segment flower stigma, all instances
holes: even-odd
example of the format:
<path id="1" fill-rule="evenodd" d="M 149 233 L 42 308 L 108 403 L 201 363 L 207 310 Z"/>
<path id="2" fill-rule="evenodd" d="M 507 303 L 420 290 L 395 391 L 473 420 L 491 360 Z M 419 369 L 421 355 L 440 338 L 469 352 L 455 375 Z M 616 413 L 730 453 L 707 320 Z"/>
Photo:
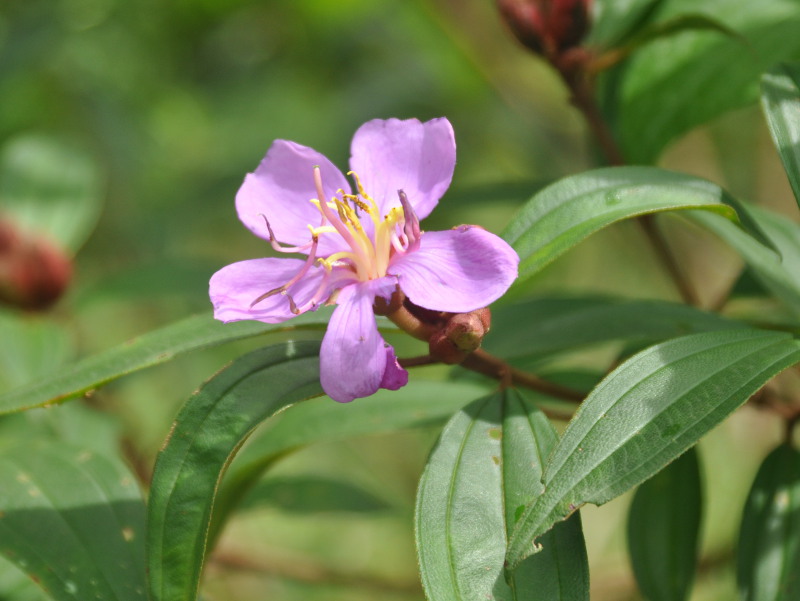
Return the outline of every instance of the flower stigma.
<path id="1" fill-rule="evenodd" d="M 309 200 L 319 211 L 321 220 L 318 226 L 307 225 L 311 235 L 310 241 L 299 246 L 282 246 L 278 241 L 266 216 L 261 213 L 269 233 L 269 242 L 274 250 L 281 253 L 308 253 L 306 260 L 298 273 L 283 285 L 268 291 L 254 299 L 250 305 L 251 309 L 264 300 L 278 294 L 287 297 L 291 312 L 296 315 L 320 305 L 333 303 L 339 286 L 359 281 L 368 281 L 385 277 L 394 257 L 403 255 L 418 248 L 421 235 L 418 218 L 405 192 L 397 190 L 401 207 L 393 207 L 381 218 L 379 206 L 365 190 L 358 175 L 351 170 L 347 173 L 355 182 L 358 194 L 350 194 L 341 189 L 328 201 L 322 201 L 325 197 L 319 165 L 313 167 L 313 176 L 317 197 Z M 312 267 L 324 269 L 323 277 L 313 296 L 301 306 L 297 305 L 289 290 L 303 279 Z M 317 255 L 320 238 L 327 235 L 339 236 L 345 243 L 345 248 L 322 258 Z M 333 294 L 325 294 L 334 286 Z"/>

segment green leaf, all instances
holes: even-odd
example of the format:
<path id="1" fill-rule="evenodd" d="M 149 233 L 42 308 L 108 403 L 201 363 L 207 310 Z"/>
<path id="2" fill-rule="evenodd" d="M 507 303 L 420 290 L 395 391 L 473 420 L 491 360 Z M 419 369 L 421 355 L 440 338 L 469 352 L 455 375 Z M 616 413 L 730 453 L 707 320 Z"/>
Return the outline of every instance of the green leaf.
<path id="1" fill-rule="evenodd" d="M 688 212 L 683 215 L 711 231 L 732 246 L 741 256 L 750 268 L 755 278 L 796 313 L 800 313 L 800 226 L 780 215 L 752 205 L 747 205 L 747 212 L 750 218 L 754 220 L 770 241 L 777 252 L 767 247 L 741 229 L 718 217 L 704 212 Z"/>
<path id="2" fill-rule="evenodd" d="M 469 401 L 485 394 L 487 388 L 473 383 L 422 381 L 412 378 L 408 385 L 396 391 L 380 390 L 371 396 L 346 405 L 333 402 L 328 398 L 312 399 L 290 407 L 267 421 L 234 459 L 219 488 L 209 532 L 209 541 L 213 543 L 227 517 L 238 505 L 245 493 L 261 477 L 262 473 L 287 454 L 309 444 L 346 439 L 356 436 L 438 425 L 444 422 Z"/>
<path id="3" fill-rule="evenodd" d="M 613 123 L 625 157 L 631 163 L 653 163 L 671 140 L 731 110 L 752 104 L 758 100 L 758 83 L 761 73 L 777 62 L 800 56 L 800 36 L 795 35 L 800 27 L 800 4 L 791 0 L 765 0 L 755 3 L 750 0 L 706 0 L 700 3 L 689 0 L 663 2 L 658 21 L 666 22 L 690 13 L 703 15 L 719 21 L 728 29 L 739 32 L 747 41 L 747 45 L 714 32 L 688 32 L 655 41 L 638 51 L 632 58 L 608 73 L 609 79 L 619 81 L 611 95 L 616 100 L 605 108 Z"/>
<path id="4" fill-rule="evenodd" d="M 589 46 L 605 49 L 616 47 L 624 43 L 648 25 L 665 0 L 598 0 L 594 5 L 593 23 L 587 41 Z"/>
<path id="5" fill-rule="evenodd" d="M 693 448 L 641 485 L 637 490 L 630 507 L 627 530 L 628 546 L 633 570 L 641 591 L 649 601 L 685 601 L 688 597 L 694 577 L 698 553 L 698 543 L 702 509 L 702 495 L 700 469 L 696 450 Z"/>
<path id="6" fill-rule="evenodd" d="M 545 492 L 522 511 L 510 539 L 507 561 L 512 568 L 533 552 L 535 539 L 586 503 L 603 504 L 644 481 L 680 455 L 743 403 L 776 373 L 800 361 L 800 343 L 785 333 L 738 329 L 690 335 L 671 340 L 645 350 L 626 361 L 599 384 L 579 408 L 549 460 L 544 473 Z"/>
<path id="7" fill-rule="evenodd" d="M 800 204 L 800 64 L 784 64 L 774 68 L 762 76 L 762 104 L 773 140 L 778 150 L 797 202 Z"/>
<path id="8" fill-rule="evenodd" d="M 358 485 L 321 476 L 292 476 L 274 477 L 263 480 L 256 484 L 241 501 L 240 509 L 249 510 L 266 506 L 277 508 L 289 513 L 301 513 L 354 512 L 363 513 L 383 511 L 391 508 L 387 502 Z"/>
<path id="9" fill-rule="evenodd" d="M 521 257 L 519 282 L 537 273 L 562 254 L 595 232 L 615 222 L 649 213 L 687 209 L 704 209 L 718 213 L 733 221 L 737 220 L 736 211 L 727 203 L 734 202 L 721 188 L 706 180 L 661 169 L 645 167 L 619 167 L 594 170 L 565 178 L 537 193 L 521 210 L 502 235 Z"/>
<path id="10" fill-rule="evenodd" d="M 144 505 L 134 479 L 123 465 L 88 450 L 58 442 L 28 442 L 0 448 L 0 480 L 2 487 L 0 498 L 0 553 L 31 577 L 56 601 L 85 601 L 92 598 L 113 601 L 145 601 L 144 524 Z"/>
<path id="11" fill-rule="evenodd" d="M 30 135 L 13 139 L 6 144 L 0 152 L 0 206 L 25 228 L 48 235 L 64 247 L 74 252 L 80 247 L 92 230 L 100 213 L 101 203 L 99 174 L 94 164 L 88 156 L 78 150 L 51 138 Z"/>
<path id="12" fill-rule="evenodd" d="M 40 379 L 57 370 L 71 354 L 69 337 L 64 329 L 49 321 L 31 316 L 24 316 L 14 313 L 0 311 L 0 340 L 14 342 L 0 345 L 0 391 L 5 391 Z"/>
<path id="13" fill-rule="evenodd" d="M 182 408 L 156 461 L 148 507 L 148 556 L 149 590 L 154 601 L 183 601 L 196 599 L 206 546 L 206 537 L 217 486 L 234 453 L 258 424 L 290 404 L 322 393 L 319 382 L 319 342 L 290 342 L 257 350 L 238 359 L 205 384 Z"/>
<path id="14" fill-rule="evenodd" d="M 166 362 L 183 353 L 266 334 L 301 328 L 318 329 L 325 327 L 329 318 L 330 310 L 321 310 L 302 315 L 282 324 L 270 324 L 254 321 L 243 321 L 225 324 L 215 320 L 208 314 L 197 315 L 143 335 L 98 355 L 85 359 L 31 385 L 16 389 L 0 396 L 0 414 L 24 410 L 74 398 L 127 374 Z"/>
<path id="15" fill-rule="evenodd" d="M 608 341 L 623 341 L 634 344 L 653 343 L 687 334 L 739 327 L 739 323 L 683 304 L 652 300 L 630 300 L 605 297 L 547 297 L 501 306 L 493 309 L 491 330 L 482 345 L 487 351 L 507 359 L 527 358 L 531 359 L 544 357 L 575 348 Z"/>
<path id="16" fill-rule="evenodd" d="M 504 559 L 508 532 L 517 510 L 542 492 L 540 477 L 544 459 L 555 444 L 558 436 L 545 416 L 513 390 L 506 390 L 475 401 L 453 417 L 444 429 L 421 478 L 417 501 L 416 534 L 421 577 L 429 601 L 451 601 L 481 599 L 525 601 L 588 601 L 588 566 L 580 523 L 576 516 L 547 535 L 542 553 L 525 561 L 507 583 L 505 576 Z"/>
<path id="17" fill-rule="evenodd" d="M 742 520 L 737 557 L 737 575 L 740 597 L 743 601 L 793 601 L 800 598 L 800 452 L 786 443 L 774 450 L 765 460 L 758 472 L 747 500 Z"/>

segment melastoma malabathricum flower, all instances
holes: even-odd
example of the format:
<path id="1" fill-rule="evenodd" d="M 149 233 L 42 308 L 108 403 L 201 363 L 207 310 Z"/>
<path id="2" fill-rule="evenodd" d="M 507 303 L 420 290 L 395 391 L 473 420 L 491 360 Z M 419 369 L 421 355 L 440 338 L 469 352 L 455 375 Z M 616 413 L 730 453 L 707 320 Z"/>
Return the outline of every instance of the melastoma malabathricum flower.
<path id="1" fill-rule="evenodd" d="M 324 156 L 310 148 L 287 140 L 275 140 L 255 172 L 247 175 L 235 198 L 239 219 L 255 234 L 269 241 L 275 252 L 299 254 L 305 258 L 261 258 L 232 263 L 214 274 L 209 283 L 215 318 L 225 322 L 250 319 L 275 324 L 325 305 L 336 305 L 320 349 L 320 374 L 322 389 L 335 401 L 346 402 L 375 393 L 380 387 L 395 390 L 407 384 L 408 374 L 399 364 L 393 348 L 384 341 L 377 328 L 374 306 L 377 301 L 385 306 L 401 294 L 416 306 L 435 311 L 466 313 L 486 306 L 502 296 L 517 276 L 518 256 L 505 241 L 477 226 L 460 226 L 448 231 L 421 231 L 419 220 L 430 214 L 451 183 L 455 162 L 455 139 L 449 120 L 441 118 L 422 123 L 417 120 L 375 120 L 365 123 L 356 132 L 351 145 L 350 172 L 355 185 L 354 192 L 343 174 Z"/>

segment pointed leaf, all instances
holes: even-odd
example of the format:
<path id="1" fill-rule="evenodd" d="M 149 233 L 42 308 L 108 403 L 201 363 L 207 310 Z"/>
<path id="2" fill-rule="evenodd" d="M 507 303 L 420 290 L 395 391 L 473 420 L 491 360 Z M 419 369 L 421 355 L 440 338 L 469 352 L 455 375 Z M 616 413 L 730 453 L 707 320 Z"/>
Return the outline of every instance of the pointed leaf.
<path id="1" fill-rule="evenodd" d="M 800 204 L 800 63 L 781 65 L 762 75 L 762 104 L 773 140 L 778 150 L 797 202 Z"/>
<path id="2" fill-rule="evenodd" d="M 152 481 L 147 523 L 149 590 L 154 601 L 183 601 L 196 599 L 205 552 L 207 532 L 217 487 L 223 472 L 235 452 L 257 425 L 289 404 L 321 394 L 319 379 L 319 344 L 315 342 L 290 343 L 257 350 L 238 359 L 205 384 L 182 408 L 158 457 Z"/>
<path id="3" fill-rule="evenodd" d="M 734 248 L 748 265 L 757 280 L 796 313 L 800 313 L 800 226 L 783 216 L 752 205 L 746 205 L 748 214 L 769 239 L 774 249 L 766 246 L 746 232 L 723 219 L 705 212 L 688 212 L 683 215 L 711 231 Z"/>
<path id="4" fill-rule="evenodd" d="M 568 250 L 595 232 L 617 221 L 656 212 L 690 209 L 704 209 L 718 213 L 733 221 L 737 220 L 736 212 L 729 203 L 734 202 L 721 188 L 705 180 L 661 169 L 645 167 L 619 167 L 594 170 L 562 179 L 536 194 L 520 211 L 502 235 L 520 255 L 520 281 L 535 274 Z"/>
<path id="5" fill-rule="evenodd" d="M 627 529 L 628 546 L 633 570 L 640 589 L 648 601 L 686 601 L 691 589 L 698 557 L 698 545 L 702 506 L 701 479 L 697 451 L 693 448 L 637 488 L 630 508 Z"/>
<path id="6" fill-rule="evenodd" d="M 602 504 L 644 481 L 680 455 L 732 412 L 778 372 L 800 361 L 800 343 L 787 334 L 746 329 L 696 334 L 679 338 L 649 348 L 626 361 L 599 384 L 579 408 L 547 463 L 543 479 L 546 491 L 522 511 L 509 541 L 508 562 L 512 568 L 533 552 L 535 539 L 585 503 Z"/>
<path id="7" fill-rule="evenodd" d="M 737 558 L 737 577 L 741 601 L 793 601 L 800 598 L 800 451 L 784 443 L 777 448 L 767 457 L 759 470 L 747 500 L 742 520 Z"/>
<path id="8" fill-rule="evenodd" d="M 145 601 L 144 524 L 144 505 L 133 477 L 120 463 L 98 455 L 91 451 L 59 442 L 28 442 L 0 449 L 0 553 L 35 580 L 56 601 L 82 601 L 98 599 L 110 601 Z"/>
<path id="9" fill-rule="evenodd" d="M 298 328 L 323 329 L 329 320 L 330 310 L 322 310 L 302 315 L 282 324 L 270 324 L 254 321 L 242 321 L 226 324 L 217 321 L 207 314 L 197 315 L 145 334 L 107 351 L 80 361 L 63 369 L 50 377 L 39 379 L 36 383 L 12 390 L 0 396 L 0 414 L 13 412 L 65 401 L 74 398 L 127 374 L 166 362 L 178 355 L 200 349 L 270 333 L 281 332 Z"/>
<path id="10" fill-rule="evenodd" d="M 506 390 L 471 403 L 448 422 L 426 466 L 418 489 L 416 537 L 423 584 L 429 601 L 450 601 L 484 599 L 531 601 L 588 600 L 588 569 L 580 522 L 573 518 L 548 534 L 542 553 L 527 560 L 506 583 L 504 561 L 507 532 L 516 510 L 542 492 L 540 477 L 544 458 L 558 439 L 553 427 L 543 415 L 514 391 Z"/>

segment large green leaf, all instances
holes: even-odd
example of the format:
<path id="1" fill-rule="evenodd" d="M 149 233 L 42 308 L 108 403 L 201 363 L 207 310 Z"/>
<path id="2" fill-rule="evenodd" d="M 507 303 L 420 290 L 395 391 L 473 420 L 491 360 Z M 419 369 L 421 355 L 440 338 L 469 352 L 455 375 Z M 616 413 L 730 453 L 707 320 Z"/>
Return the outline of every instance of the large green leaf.
<path id="1" fill-rule="evenodd" d="M 778 150 L 797 202 L 800 204 L 800 64 L 784 64 L 774 68 L 762 76 L 762 104 L 773 140 Z"/>
<path id="2" fill-rule="evenodd" d="M 92 598 L 113 601 L 142 601 L 146 599 L 144 547 L 144 505 L 134 479 L 124 466 L 92 451 L 60 442 L 27 442 L 4 446 L 0 452 L 0 553 L 35 580 L 55 601 L 85 601 Z"/>
<path id="3" fill-rule="evenodd" d="M 631 504 L 627 529 L 628 546 L 632 567 L 641 591 L 649 601 L 687 601 L 694 577 L 698 555 L 698 545 L 702 508 L 701 479 L 697 451 L 693 448 L 638 487 Z"/>
<path id="4" fill-rule="evenodd" d="M 767 457 L 759 470 L 747 500 L 742 521 L 737 556 L 737 577 L 741 601 L 793 601 L 800 598 L 800 452 L 786 443 L 777 448 Z"/>
<path id="5" fill-rule="evenodd" d="M 0 208 L 29 230 L 47 234 L 66 248 L 74 251 L 78 249 L 92 230 L 99 215 L 101 202 L 99 175 L 94 164 L 87 155 L 58 141 L 42 136 L 23 136 L 8 142 L 0 152 Z"/>
<path id="6" fill-rule="evenodd" d="M 533 552 L 535 539 L 585 503 L 602 504 L 647 479 L 681 454 L 744 402 L 776 373 L 800 361 L 800 343 L 787 334 L 747 329 L 738 329 L 696 334 L 674 339 L 645 350 L 626 361 L 599 384 L 579 408 L 547 463 L 543 478 L 545 492 L 522 510 L 509 542 L 508 561 L 512 568 Z"/>
<path id="7" fill-rule="evenodd" d="M 683 304 L 652 300 L 631 300 L 606 297 L 546 297 L 501 306 L 493 310 L 491 330 L 482 347 L 496 355 L 506 358 L 536 358 L 592 344 L 609 341 L 622 341 L 639 345 L 656 342 L 692 333 L 739 327 L 738 323 Z"/>
<path id="8" fill-rule="evenodd" d="M 728 221 L 705 212 L 688 212 L 683 215 L 714 233 L 733 247 L 741 256 L 750 268 L 755 278 L 796 313 L 800 313 L 800 226 L 785 217 L 755 206 L 748 205 L 746 210 L 750 219 L 754 220 L 770 241 L 776 252 Z"/>
<path id="9" fill-rule="evenodd" d="M 452 601 L 482 599 L 533 601 L 588 601 L 589 583 L 586 553 L 578 515 L 546 535 L 542 553 L 527 559 L 507 582 L 504 571 L 505 551 L 508 533 L 517 507 L 523 506 L 542 492 L 540 477 L 545 458 L 557 441 L 557 434 L 545 416 L 513 390 L 505 390 L 476 401 L 455 415 L 446 426 L 428 462 L 420 482 L 417 501 L 416 534 L 421 576 L 428 599 L 432 601 Z"/>
<path id="10" fill-rule="evenodd" d="M 223 325 L 206 314 L 191 317 L 148 333 L 98 355 L 85 359 L 31 385 L 16 389 L 0 396 L 0 414 L 14 412 L 74 398 L 122 376 L 139 370 L 166 362 L 183 353 L 273 332 L 279 332 L 299 328 L 322 329 L 328 321 L 330 313 L 327 309 L 299 316 L 290 321 L 279 324 L 270 324 L 254 321 L 242 321 Z"/>
<path id="11" fill-rule="evenodd" d="M 671 0 L 662 4 L 658 17 L 661 23 L 689 14 L 700 14 L 719 21 L 726 27 L 741 34 L 748 43 L 710 32 L 690 32 L 655 41 L 639 51 L 629 61 L 610 72 L 610 79 L 618 82 L 611 94 L 615 98 L 605 109 L 612 120 L 626 159 L 632 163 L 652 163 L 671 140 L 729 110 L 753 104 L 758 99 L 758 83 L 761 73 L 777 62 L 800 56 L 800 36 L 795 35 L 800 27 L 800 4 L 793 0 L 765 0 L 755 3 L 750 0 Z"/>
<path id="12" fill-rule="evenodd" d="M 346 405 L 333 402 L 328 398 L 314 399 L 293 406 L 268 420 L 234 459 L 219 488 L 209 533 L 209 541 L 213 543 L 227 517 L 236 507 L 246 492 L 273 463 L 290 452 L 312 443 L 339 440 L 367 434 L 376 434 L 404 429 L 437 425 L 443 422 L 470 401 L 486 393 L 486 387 L 470 382 L 451 382 L 419 381 L 412 377 L 408 385 L 396 391 L 380 390 L 371 396 Z"/>
<path id="13" fill-rule="evenodd" d="M 157 459 L 151 486 L 147 523 L 149 589 L 153 601 L 186 601 L 196 599 L 205 552 L 208 527 L 218 484 L 234 453 L 256 426 L 264 420 L 290 404 L 322 393 L 319 382 L 319 342 L 290 342 L 257 350 L 238 359 L 208 382 L 187 401 L 174 422 L 167 440 Z"/>
<path id="14" fill-rule="evenodd" d="M 502 235 L 520 255 L 520 280 L 534 275 L 562 254 L 595 232 L 617 221 L 655 212 L 689 209 L 706 209 L 736 220 L 736 211 L 729 205 L 733 200 L 718 186 L 706 180 L 661 169 L 646 167 L 619 167 L 594 170 L 565 178 L 537 193 L 520 211 Z"/>

